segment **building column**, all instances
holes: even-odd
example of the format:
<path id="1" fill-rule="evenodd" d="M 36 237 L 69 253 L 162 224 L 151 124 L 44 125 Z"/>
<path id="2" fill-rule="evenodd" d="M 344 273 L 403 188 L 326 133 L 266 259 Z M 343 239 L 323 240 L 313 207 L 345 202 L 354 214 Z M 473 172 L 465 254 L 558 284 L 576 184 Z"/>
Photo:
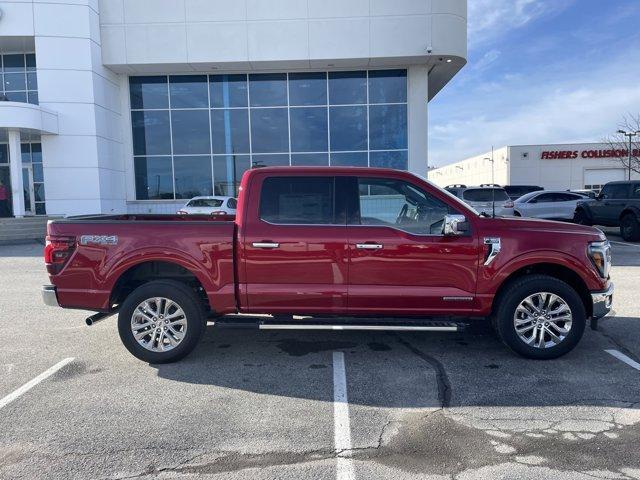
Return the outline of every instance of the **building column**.
<path id="1" fill-rule="evenodd" d="M 9 157 L 13 213 L 14 217 L 21 218 L 25 216 L 25 208 L 23 188 L 23 177 L 21 151 L 21 147 L 20 130 L 8 129 L 8 135 Z"/>
<path id="2" fill-rule="evenodd" d="M 428 65 L 416 65 L 408 67 L 408 167 L 408 171 L 427 177 L 428 167 Z"/>

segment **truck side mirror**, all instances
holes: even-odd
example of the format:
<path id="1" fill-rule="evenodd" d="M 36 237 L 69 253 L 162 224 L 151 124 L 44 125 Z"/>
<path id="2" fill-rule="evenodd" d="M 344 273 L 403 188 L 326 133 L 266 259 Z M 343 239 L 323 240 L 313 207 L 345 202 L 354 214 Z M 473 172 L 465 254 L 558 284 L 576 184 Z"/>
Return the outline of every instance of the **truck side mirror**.
<path id="1" fill-rule="evenodd" d="M 605 195 L 602 193 L 598 193 L 595 197 L 596 200 L 601 200 L 605 198 Z"/>
<path id="2" fill-rule="evenodd" d="M 469 229 L 469 225 L 464 215 L 454 214 L 448 214 L 444 217 L 442 233 L 446 236 L 457 236 L 464 235 Z"/>

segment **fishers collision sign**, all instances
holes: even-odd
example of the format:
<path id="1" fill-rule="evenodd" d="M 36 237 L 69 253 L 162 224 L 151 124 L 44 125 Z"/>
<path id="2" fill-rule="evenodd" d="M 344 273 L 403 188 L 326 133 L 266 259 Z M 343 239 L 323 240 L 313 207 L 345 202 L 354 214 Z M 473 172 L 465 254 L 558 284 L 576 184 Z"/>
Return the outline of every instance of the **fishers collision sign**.
<path id="1" fill-rule="evenodd" d="M 560 150 L 542 151 L 540 159 L 570 159 L 583 158 L 587 159 L 592 158 L 623 158 L 628 156 L 628 149 L 594 149 L 592 150 Z M 640 149 L 632 149 L 632 156 L 636 157 L 640 155 Z"/>

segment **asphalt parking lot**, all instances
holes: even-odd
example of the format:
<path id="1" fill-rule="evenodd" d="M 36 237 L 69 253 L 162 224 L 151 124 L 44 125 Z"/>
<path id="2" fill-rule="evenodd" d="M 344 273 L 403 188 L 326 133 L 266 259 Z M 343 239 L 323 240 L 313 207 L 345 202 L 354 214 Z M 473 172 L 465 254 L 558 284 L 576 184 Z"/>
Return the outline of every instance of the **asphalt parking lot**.
<path id="1" fill-rule="evenodd" d="M 0 246 L 0 479 L 66 478 L 91 479 L 157 478 L 346 479 L 501 478 L 640 479 L 640 363 L 640 309 L 637 295 L 640 282 L 640 244 L 626 244 L 613 235 L 613 279 L 616 285 L 615 313 L 602 321 L 599 332 L 588 330 L 578 348 L 563 358 L 547 362 L 521 359 L 506 350 L 483 323 L 457 334 L 259 331 L 209 328 L 202 344 L 187 359 L 171 365 L 149 365 L 136 360 L 121 346 L 113 318 L 86 328 L 85 313 L 42 306 L 39 288 L 47 281 L 38 244 Z"/>

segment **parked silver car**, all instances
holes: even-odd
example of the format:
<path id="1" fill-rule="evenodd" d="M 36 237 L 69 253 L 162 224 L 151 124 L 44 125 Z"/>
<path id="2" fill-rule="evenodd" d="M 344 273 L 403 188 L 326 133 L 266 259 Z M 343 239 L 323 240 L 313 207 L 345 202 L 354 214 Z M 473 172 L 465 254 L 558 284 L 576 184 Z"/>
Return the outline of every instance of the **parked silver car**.
<path id="1" fill-rule="evenodd" d="M 495 214 L 498 216 L 513 216 L 514 212 L 513 208 L 514 204 L 504 189 L 500 187 L 469 187 L 456 185 L 444 188 L 471 206 L 480 213 L 485 213 L 491 215 L 493 211 L 492 205 L 492 201 L 495 201 Z"/>
<path id="2" fill-rule="evenodd" d="M 563 191 L 540 191 L 527 194 L 515 200 L 514 205 L 514 214 L 517 216 L 539 218 L 543 219 L 572 220 L 576 208 L 577 202 L 586 198 L 584 195 L 578 193 Z"/>

